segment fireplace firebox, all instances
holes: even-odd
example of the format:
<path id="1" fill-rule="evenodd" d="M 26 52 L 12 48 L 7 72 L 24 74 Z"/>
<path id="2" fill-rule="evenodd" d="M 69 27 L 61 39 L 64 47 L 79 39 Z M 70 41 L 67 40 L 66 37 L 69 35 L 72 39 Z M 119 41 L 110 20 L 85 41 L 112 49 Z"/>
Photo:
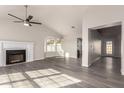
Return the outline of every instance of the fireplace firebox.
<path id="1" fill-rule="evenodd" d="M 8 65 L 9 64 L 13 64 L 23 62 L 27 61 L 26 60 L 26 50 L 6 50 L 6 64 Z"/>

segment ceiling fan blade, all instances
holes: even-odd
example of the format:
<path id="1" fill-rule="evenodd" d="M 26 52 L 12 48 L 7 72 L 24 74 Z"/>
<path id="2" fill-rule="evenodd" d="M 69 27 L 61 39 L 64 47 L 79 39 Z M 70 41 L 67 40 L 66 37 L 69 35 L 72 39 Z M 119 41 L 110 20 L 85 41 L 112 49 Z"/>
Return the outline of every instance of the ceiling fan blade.
<path id="1" fill-rule="evenodd" d="M 12 22 L 19 23 L 23 23 L 25 21 L 14 21 Z"/>
<path id="2" fill-rule="evenodd" d="M 26 20 L 26 21 L 30 21 L 33 17 L 34 16 L 29 15 L 27 19 Z"/>
<path id="3" fill-rule="evenodd" d="M 38 22 L 34 22 L 33 23 L 32 21 L 28 23 L 37 24 L 41 25 L 43 23 Z"/>
<path id="4" fill-rule="evenodd" d="M 11 14 L 8 14 L 8 15 L 18 19 L 24 21 L 24 20 Z"/>

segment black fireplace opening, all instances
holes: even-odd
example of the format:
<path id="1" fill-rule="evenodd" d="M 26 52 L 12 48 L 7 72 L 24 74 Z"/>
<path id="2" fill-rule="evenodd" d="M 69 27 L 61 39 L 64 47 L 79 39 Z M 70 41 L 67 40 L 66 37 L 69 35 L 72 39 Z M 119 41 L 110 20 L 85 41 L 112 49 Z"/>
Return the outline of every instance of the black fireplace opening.
<path id="1" fill-rule="evenodd" d="M 6 64 L 9 65 L 7 64 L 12 64 L 24 62 L 26 61 L 26 50 L 6 50 Z"/>

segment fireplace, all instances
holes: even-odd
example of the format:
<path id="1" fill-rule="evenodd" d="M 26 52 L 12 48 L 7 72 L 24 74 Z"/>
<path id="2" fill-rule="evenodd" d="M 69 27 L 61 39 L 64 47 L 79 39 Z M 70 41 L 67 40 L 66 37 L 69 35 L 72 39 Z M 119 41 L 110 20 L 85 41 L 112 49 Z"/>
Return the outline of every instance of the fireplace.
<path id="1" fill-rule="evenodd" d="M 26 60 L 26 50 L 6 50 L 6 64 L 8 65 L 9 64 L 13 64 L 23 62 L 27 61 Z"/>

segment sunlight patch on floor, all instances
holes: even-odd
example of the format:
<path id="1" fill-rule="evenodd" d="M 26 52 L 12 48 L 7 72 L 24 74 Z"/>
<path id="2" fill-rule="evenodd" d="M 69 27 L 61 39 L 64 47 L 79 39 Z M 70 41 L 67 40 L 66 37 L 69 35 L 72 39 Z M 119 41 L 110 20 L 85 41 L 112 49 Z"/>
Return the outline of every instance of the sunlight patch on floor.
<path id="1" fill-rule="evenodd" d="M 8 77 L 8 75 L 0 75 L 0 84 L 11 82 L 10 81 Z"/>
<path id="2" fill-rule="evenodd" d="M 75 78 L 65 74 L 61 74 L 59 75 L 53 76 L 49 77 L 49 78 L 57 83 L 60 87 L 67 86 L 73 84 L 75 84 L 81 82 L 81 80 Z"/>
<path id="3" fill-rule="evenodd" d="M 25 73 L 31 78 L 35 78 L 42 77 L 43 75 L 43 77 L 48 75 L 59 74 L 60 72 L 56 70 L 52 69 L 40 69 L 42 70 L 37 70 L 33 71 L 35 70 L 31 71 L 26 71 Z"/>
<path id="4" fill-rule="evenodd" d="M 66 74 L 62 74 L 60 71 L 50 68 L 48 69 L 42 69 L 29 71 L 23 72 L 25 73 L 20 72 L 16 73 L 12 73 L 8 74 L 0 75 L 0 88 L 12 88 L 10 87 L 19 88 L 32 88 L 37 86 L 34 86 L 34 84 L 42 88 L 55 88 L 67 86 L 81 82 L 82 81 L 78 79 L 73 77 Z"/>
<path id="5" fill-rule="evenodd" d="M 44 69 L 42 70 L 38 70 L 41 74 L 45 75 L 49 75 L 56 74 L 60 73 L 60 72 L 53 69 Z"/>
<path id="6" fill-rule="evenodd" d="M 23 81 L 12 83 L 13 87 L 16 88 L 33 88 L 32 84 L 28 81 L 26 80 L 24 81 Z"/>
<path id="7" fill-rule="evenodd" d="M 54 88 L 59 87 L 55 82 L 46 77 L 44 78 L 34 79 L 34 80 L 40 87 L 47 88 L 52 88 L 53 87 Z"/>
<path id="8" fill-rule="evenodd" d="M 11 73 L 13 74 L 8 74 L 9 77 L 11 81 L 15 81 L 22 80 L 26 79 L 22 73 Z"/>
<path id="9" fill-rule="evenodd" d="M 41 74 L 37 71 L 26 71 L 28 72 L 24 72 L 31 78 L 35 78 L 43 76 L 42 74 Z"/>
<path id="10" fill-rule="evenodd" d="M 0 88 L 12 88 L 11 84 L 2 84 L 1 86 L 0 84 Z"/>
<path id="11" fill-rule="evenodd" d="M 34 83 L 35 82 L 41 87 L 46 88 L 50 88 L 54 87 L 54 88 L 67 86 L 70 85 L 75 84 L 81 82 L 81 80 L 77 79 L 66 74 L 62 74 L 58 71 L 53 69 L 50 70 L 52 71 L 54 71 L 60 74 L 51 75 L 43 78 L 40 78 L 34 79 Z M 41 70 L 39 71 L 43 71 L 45 73 L 46 72 L 48 76 L 48 70 L 43 70 L 45 71 Z"/>

